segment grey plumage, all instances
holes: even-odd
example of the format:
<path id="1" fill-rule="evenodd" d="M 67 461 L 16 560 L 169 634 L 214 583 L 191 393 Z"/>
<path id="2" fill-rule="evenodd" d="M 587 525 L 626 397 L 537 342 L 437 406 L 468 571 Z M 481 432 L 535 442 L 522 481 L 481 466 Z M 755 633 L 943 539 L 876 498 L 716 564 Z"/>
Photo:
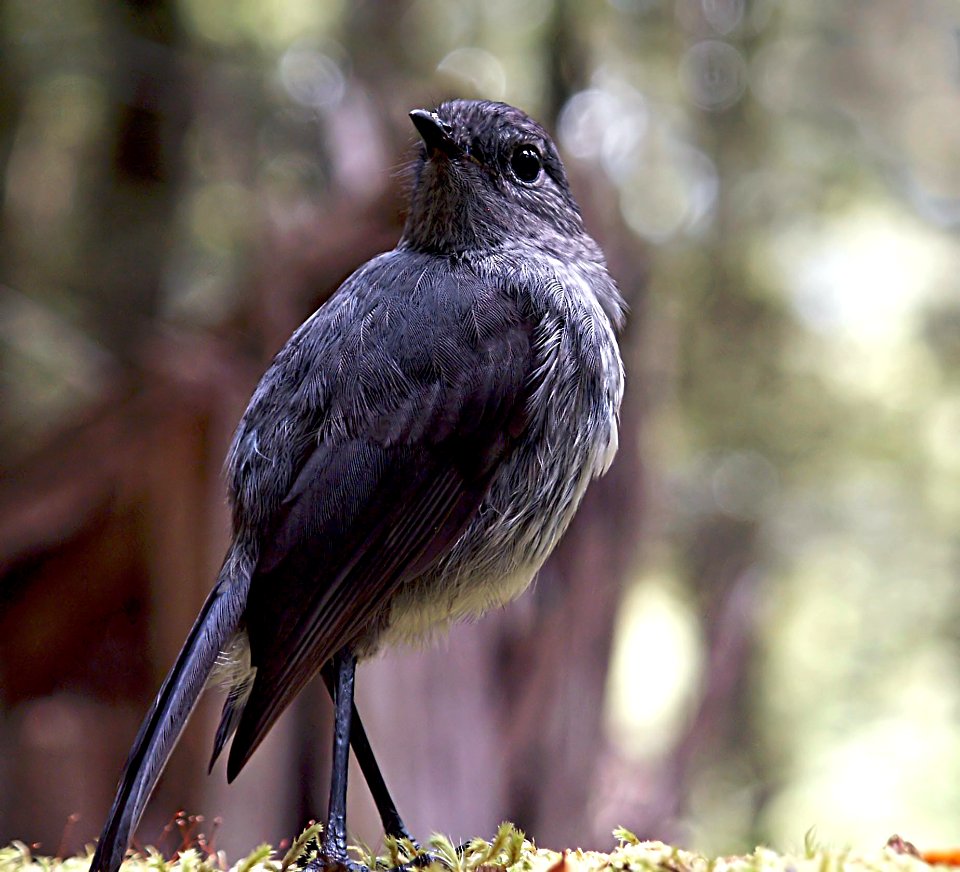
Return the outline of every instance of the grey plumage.
<path id="1" fill-rule="evenodd" d="M 259 383 L 235 434 L 226 463 L 235 537 L 222 572 L 134 745 L 91 872 L 115 872 L 161 770 L 208 676 L 227 673 L 231 685 L 213 757 L 232 739 L 227 770 L 231 781 L 293 698 L 341 648 L 369 657 L 384 643 L 420 638 L 449 623 L 510 600 L 526 587 L 567 526 L 590 479 L 606 470 L 616 449 L 623 371 L 614 336 L 623 318 L 623 303 L 595 242 L 586 233 L 554 146 L 542 128 L 517 109 L 498 103 L 452 100 L 431 113 L 411 113 L 425 141 L 415 166 L 409 216 L 398 248 L 366 263 L 288 340 Z"/>

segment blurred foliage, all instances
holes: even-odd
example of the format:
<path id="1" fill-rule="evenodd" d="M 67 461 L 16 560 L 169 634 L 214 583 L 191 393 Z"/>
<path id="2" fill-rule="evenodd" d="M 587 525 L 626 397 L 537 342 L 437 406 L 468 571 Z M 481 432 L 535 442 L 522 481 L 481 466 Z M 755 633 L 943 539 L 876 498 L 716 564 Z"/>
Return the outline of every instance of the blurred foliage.
<path id="1" fill-rule="evenodd" d="M 655 602 L 675 628 L 669 659 L 636 640 L 632 660 L 683 673 L 703 667 L 703 645 L 686 629 L 700 608 L 691 599 L 690 568 L 708 519 L 756 526 L 756 544 L 745 572 L 759 575 L 759 647 L 742 722 L 750 743 L 725 759 L 701 760 L 688 810 L 695 844 L 736 846 L 732 833 L 753 827 L 753 838 L 783 843 L 805 821 L 836 840 L 876 839 L 897 826 L 928 838 L 955 839 L 958 803 L 957 548 L 960 442 L 956 378 L 959 189 L 953 155 L 960 144 L 956 6 L 934 3 L 684 3 L 648 4 L 620 40 L 618 58 L 597 73 L 612 78 L 595 100 L 615 100 L 608 117 L 621 118 L 629 105 L 639 121 L 626 167 L 646 166 L 656 194 L 662 192 L 665 162 L 681 181 L 670 191 L 677 223 L 667 229 L 630 222 L 655 243 L 647 362 L 655 377 L 644 452 L 662 483 L 644 578 L 664 592 Z M 665 696 L 664 722 L 671 731 L 691 692 Z M 652 145 L 665 128 L 681 143 L 659 159 Z M 631 741 L 630 707 L 613 704 L 625 742 Z M 621 197 L 645 200 L 650 187 L 625 183 Z M 625 636 L 643 631 L 643 617 L 624 615 Z M 651 747 L 649 707 L 643 714 L 645 754 L 663 753 Z M 638 677 L 619 669 L 621 694 Z M 612 147 L 600 157 L 610 172 Z"/>
<path id="2" fill-rule="evenodd" d="M 947 0 L 813 0 L 789 3 L 772 0 L 506 0 L 353 5 L 329 0 L 191 0 L 108 4 L 100 0 L 9 0 L 0 7 L 0 152 L 3 205 L 0 247 L 1 444 L 7 469 L 137 366 L 146 324 L 217 335 L 256 324 L 255 274 L 286 250 L 277 240 L 301 240 L 336 199 L 375 203 L 395 183 L 407 109 L 450 93 L 507 99 L 551 120 L 574 173 L 611 187 L 630 244 L 650 251 L 650 280 L 636 356 L 647 415 L 641 438 L 651 501 L 636 586 L 624 607 L 610 687 L 609 723 L 622 768 L 644 774 L 668 753 L 706 679 L 709 642 L 702 629 L 716 602 L 714 573 L 736 544 L 735 577 L 752 579 L 750 623 L 756 653 L 736 697 L 733 734 L 693 761 L 680 813 L 690 845 L 730 851 L 761 841 L 788 844 L 813 824 L 829 841 L 879 843 L 896 828 L 928 842 L 957 840 L 960 815 L 960 584 L 960 246 L 960 10 Z"/>

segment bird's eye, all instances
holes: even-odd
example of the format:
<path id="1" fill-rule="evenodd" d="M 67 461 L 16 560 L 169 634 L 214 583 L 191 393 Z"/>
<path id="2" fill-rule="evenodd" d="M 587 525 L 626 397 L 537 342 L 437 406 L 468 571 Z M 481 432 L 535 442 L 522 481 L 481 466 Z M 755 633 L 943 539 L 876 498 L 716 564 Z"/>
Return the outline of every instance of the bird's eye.
<path id="1" fill-rule="evenodd" d="M 513 173 L 520 182 L 530 183 L 536 181 L 540 175 L 542 168 L 542 161 L 539 153 L 534 146 L 528 144 L 519 146 L 513 153 L 510 160 L 510 167 Z"/>

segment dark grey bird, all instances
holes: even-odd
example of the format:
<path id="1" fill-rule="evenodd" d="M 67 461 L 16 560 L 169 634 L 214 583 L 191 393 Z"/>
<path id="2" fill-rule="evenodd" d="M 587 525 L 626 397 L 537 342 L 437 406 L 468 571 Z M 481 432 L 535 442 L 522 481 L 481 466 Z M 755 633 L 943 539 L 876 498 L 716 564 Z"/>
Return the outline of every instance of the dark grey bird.
<path id="1" fill-rule="evenodd" d="M 153 788 L 205 685 L 214 682 L 230 686 L 214 746 L 213 761 L 230 741 L 226 778 L 233 780 L 296 694 L 319 672 L 335 701 L 330 809 L 320 848 L 323 865 L 346 866 L 345 803 L 348 754 L 351 742 L 388 834 L 406 836 L 353 704 L 354 665 L 387 643 L 413 640 L 515 598 L 526 588 L 573 517 L 590 480 L 607 470 L 616 450 L 624 371 L 615 338 L 625 307 L 598 246 L 586 232 L 554 143 L 541 126 L 515 107 L 493 102 L 456 100 L 409 114 L 423 141 L 414 166 L 409 213 L 398 247 L 363 264 L 290 338 L 262 377 L 239 424 L 226 460 L 234 535 L 219 576 L 134 742 L 90 872 L 116 872 Z"/>

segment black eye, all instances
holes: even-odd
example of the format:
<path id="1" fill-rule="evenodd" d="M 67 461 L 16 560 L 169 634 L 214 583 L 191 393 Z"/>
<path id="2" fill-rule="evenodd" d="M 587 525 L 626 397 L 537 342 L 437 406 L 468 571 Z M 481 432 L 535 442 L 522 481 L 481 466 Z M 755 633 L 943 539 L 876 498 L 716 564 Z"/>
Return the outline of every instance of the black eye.
<path id="1" fill-rule="evenodd" d="M 520 145 L 513 153 L 510 160 L 510 167 L 516 178 L 522 182 L 529 183 L 536 181 L 542 171 L 542 163 L 540 155 L 533 145 Z"/>

